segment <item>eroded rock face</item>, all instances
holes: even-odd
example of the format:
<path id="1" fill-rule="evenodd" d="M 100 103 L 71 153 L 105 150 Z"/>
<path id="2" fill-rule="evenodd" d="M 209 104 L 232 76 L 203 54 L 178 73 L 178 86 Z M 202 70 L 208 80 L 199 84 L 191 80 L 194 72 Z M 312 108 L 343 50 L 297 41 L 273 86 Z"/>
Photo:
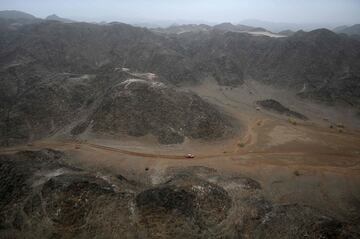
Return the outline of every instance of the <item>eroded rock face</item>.
<path id="1" fill-rule="evenodd" d="M 197 139 L 214 139 L 228 135 L 231 133 L 233 127 L 228 118 L 220 113 L 216 108 L 203 100 L 198 96 L 194 94 L 186 92 L 182 92 L 169 87 L 162 83 L 137 79 L 129 79 L 119 84 L 112 88 L 102 103 L 98 110 L 90 119 L 94 122 L 93 130 L 96 132 L 102 132 L 116 134 L 124 133 L 133 136 L 143 136 L 151 134 L 157 137 L 160 143 L 165 144 L 169 144 L 182 143 L 186 137 Z"/>

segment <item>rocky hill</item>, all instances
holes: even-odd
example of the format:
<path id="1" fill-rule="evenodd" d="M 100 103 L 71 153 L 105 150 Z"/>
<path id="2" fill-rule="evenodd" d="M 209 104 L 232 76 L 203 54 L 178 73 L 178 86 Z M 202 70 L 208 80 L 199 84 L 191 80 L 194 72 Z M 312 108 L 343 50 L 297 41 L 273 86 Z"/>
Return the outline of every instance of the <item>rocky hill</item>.
<path id="1" fill-rule="evenodd" d="M 7 10 L 3 11 L 0 11 L 0 25 L 5 24 L 8 26 L 6 27 L 16 28 L 25 24 L 31 24 L 38 23 L 42 21 L 42 19 L 36 17 L 30 14 L 24 12 L 12 10 Z"/>
<path id="2" fill-rule="evenodd" d="M 144 136 L 150 133 L 158 138 L 160 143 L 167 144 L 182 143 L 185 137 L 196 139 L 216 139 L 228 134 L 231 130 L 232 126 L 228 119 L 221 114 L 212 106 L 204 101 L 196 95 L 191 93 L 180 92 L 159 82 L 151 82 L 139 79 L 129 79 L 113 87 L 108 92 L 106 97 L 96 112 L 89 120 L 94 122 L 93 129 L 98 132 L 105 132 L 113 134 L 122 133 L 134 136 Z"/>
<path id="3" fill-rule="evenodd" d="M 149 134 L 157 137 L 159 142 L 163 144 L 182 143 L 185 138 L 212 140 L 230 135 L 234 128 L 230 120 L 217 109 L 203 100 L 195 94 L 179 91 L 161 82 L 150 80 L 145 73 L 142 79 L 133 79 L 134 75 L 129 72 L 117 72 L 113 69 L 99 70 L 96 75 L 92 75 L 48 73 L 45 69 L 34 70 L 14 66 L 10 70 L 1 73 L 8 80 L 2 80 L 1 111 L 1 126 L 0 137 L 2 145 L 12 145 L 29 141 L 56 134 L 63 129 L 69 129 L 64 133 L 69 137 L 78 136 L 87 131 L 99 134 L 116 135 L 144 136 Z"/>
<path id="4" fill-rule="evenodd" d="M 59 151 L 46 149 L 38 151 L 24 151 L 14 154 L 0 155 L 0 168 L 3 172 L 0 176 L 0 238 L 22 238 L 26 237 L 41 238 L 117 238 L 121 237 L 130 238 L 233 238 L 301 238 L 305 237 L 312 238 L 358 238 L 359 230 L 357 223 L 332 217 L 328 212 L 298 203 L 288 204 L 272 202 L 265 197 L 261 183 L 240 174 L 228 175 L 211 168 L 199 166 L 166 169 L 160 182 L 154 185 L 145 182 L 147 175 L 143 176 L 141 181 L 128 178 L 122 175 L 104 175 L 71 166 L 67 155 Z"/>

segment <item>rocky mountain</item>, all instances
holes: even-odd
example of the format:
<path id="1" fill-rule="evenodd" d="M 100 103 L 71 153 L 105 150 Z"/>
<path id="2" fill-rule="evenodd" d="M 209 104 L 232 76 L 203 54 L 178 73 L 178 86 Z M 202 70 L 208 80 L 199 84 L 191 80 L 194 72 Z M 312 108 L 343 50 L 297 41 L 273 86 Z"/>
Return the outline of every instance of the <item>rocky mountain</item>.
<path id="1" fill-rule="evenodd" d="M 5 25 L 5 23 L 7 27 L 16 28 L 25 24 L 30 24 L 37 23 L 42 21 L 42 19 L 36 17 L 30 14 L 24 12 L 12 10 L 6 10 L 4 11 L 0 11 L 0 23 L 1 25 Z"/>
<path id="2" fill-rule="evenodd" d="M 211 140 L 228 136 L 234 131 L 234 124 L 217 109 L 194 94 L 178 91 L 160 82 L 147 79 L 131 79 L 132 75 L 123 73 L 108 75 L 100 72 L 96 75 L 56 74 L 37 72 L 33 69 L 28 70 L 26 77 L 32 76 L 27 82 L 20 78 L 24 76 L 17 72 L 25 70 L 20 68 L 12 68 L 8 81 L 2 81 L 2 89 L 9 91 L 3 93 L 1 107 L 1 129 L 0 136 L 2 145 L 12 145 L 37 139 L 56 134 L 67 135 L 68 137 L 79 136 L 86 131 L 102 135 L 115 135 L 120 136 L 128 135 L 136 137 L 150 135 L 155 136 L 161 144 L 167 144 L 182 143 L 185 138 Z"/>
<path id="3" fill-rule="evenodd" d="M 60 17 L 54 14 L 52 15 L 50 15 L 45 18 L 45 20 L 59 21 L 65 23 L 73 23 L 74 21 L 69 19 L 63 18 Z"/>
<path id="4" fill-rule="evenodd" d="M 295 32 L 291 30 L 283 30 L 285 31 L 280 31 L 279 34 L 282 35 L 287 36 L 291 36 L 295 34 Z"/>
<path id="5" fill-rule="evenodd" d="M 190 32 L 177 35 L 159 34 L 146 29 L 119 23 L 103 25 L 84 23 L 74 23 L 66 24 L 55 21 L 45 21 L 14 29 L 7 27 L 7 21 L 0 28 L 0 84 L 1 134 L 2 144 L 12 144 L 42 137 L 56 133 L 66 126 L 71 129 L 82 123 L 84 127 L 78 127 L 75 133 L 89 127 L 91 120 L 94 131 L 106 133 L 108 127 L 113 127 L 119 132 L 135 135 L 153 134 L 161 143 L 182 142 L 185 137 L 208 139 L 225 136 L 231 126 L 218 111 L 198 97 L 172 89 L 173 86 L 197 84 L 210 77 L 214 79 L 221 85 L 234 86 L 241 85 L 245 79 L 253 79 L 277 87 L 288 89 L 302 97 L 311 98 L 328 103 L 342 101 L 354 106 L 359 105 L 360 95 L 360 42 L 343 35 L 338 35 L 325 29 L 321 29 L 310 32 L 299 32 L 287 38 L 274 38 L 243 33 L 217 30 Z M 133 79 L 150 80 L 146 77 L 138 77 L 139 73 L 150 73 L 156 76 L 155 83 L 141 81 L 131 82 L 127 89 L 122 82 Z M 167 126 L 162 128 L 156 121 L 162 122 Z M 171 115 L 177 115 L 180 119 L 172 119 Z M 123 68 L 129 68 L 130 72 L 119 70 Z M 155 110 L 159 103 L 163 108 Z M 74 118 L 82 120 L 74 122 Z"/>
<path id="6" fill-rule="evenodd" d="M 221 114 L 212 106 L 193 93 L 180 92 L 160 82 L 150 82 L 146 80 L 138 79 L 128 79 L 110 89 L 106 97 L 96 112 L 89 120 L 94 124 L 93 129 L 98 132 L 106 132 L 111 134 L 124 133 L 133 136 L 143 136 L 151 134 L 157 137 L 160 143 L 167 144 L 182 143 L 186 137 L 196 139 L 214 139 L 219 138 L 231 132 L 232 126 L 228 119 Z"/>
<path id="7" fill-rule="evenodd" d="M 6 10 L 4 11 L 0 11 L 0 18 L 7 19 L 20 19 L 35 20 L 36 18 L 36 17 L 30 14 L 24 12 L 12 10 Z"/>
<path id="8" fill-rule="evenodd" d="M 239 22 L 241 24 L 251 26 L 256 26 L 261 27 L 273 32 L 278 32 L 283 31 L 288 29 L 294 31 L 304 30 L 305 31 L 312 31 L 321 28 L 333 29 L 334 28 L 333 24 L 315 23 L 310 23 L 312 22 L 306 23 L 299 23 L 281 22 L 277 22 L 267 21 L 255 19 L 246 19 Z"/>
<path id="9" fill-rule="evenodd" d="M 360 35 L 360 24 L 356 24 L 354 25 L 349 27 L 347 26 L 343 26 L 335 28 L 334 31 L 337 33 L 343 33 L 351 36 L 352 35 Z"/>
<path id="10" fill-rule="evenodd" d="M 212 30 L 212 27 L 208 25 L 202 24 L 199 25 L 195 24 L 189 24 L 187 25 L 175 25 L 165 28 L 153 28 L 152 30 L 156 32 L 170 34 L 180 34 L 188 32 L 197 32 L 208 31 Z"/>
<path id="11" fill-rule="evenodd" d="M 214 26 L 210 26 L 205 24 L 201 24 L 197 25 L 198 24 L 178 25 L 174 25 L 167 28 L 156 28 L 152 29 L 153 31 L 161 33 L 172 34 L 180 34 L 190 32 L 205 32 L 214 30 L 226 32 L 268 32 L 266 29 L 262 28 L 254 27 L 238 24 L 239 25 L 234 25 L 230 23 L 222 23 Z"/>
<path id="12" fill-rule="evenodd" d="M 52 15 L 47 16 L 45 19 L 41 19 L 34 16 L 30 14 L 24 12 L 12 10 L 7 10 L 3 11 L 0 11 L 0 19 L 1 19 L 8 22 L 20 24 L 31 24 L 40 22 L 44 20 L 48 20 L 57 21 L 65 23 L 73 23 L 74 21 L 69 19 L 63 18 L 60 17 L 54 14 Z"/>
<path id="13" fill-rule="evenodd" d="M 215 71 L 214 77 L 223 84 L 241 84 L 243 78 L 255 79 L 271 85 L 290 88 L 308 97 L 313 97 L 328 102 L 333 102 L 340 99 L 354 104 L 358 102 L 359 72 L 359 56 L 360 46 L 358 41 L 344 36 L 340 36 L 326 29 L 320 29 L 310 32 L 304 32 L 300 31 L 290 37 L 284 38 L 257 37 L 239 33 L 230 32 L 223 34 L 213 32 L 209 33 L 191 33 L 180 36 L 181 42 L 188 51 L 193 53 L 192 58 L 196 63 L 197 67 L 205 71 Z M 216 74 L 217 69 L 222 74 Z"/>
<path id="14" fill-rule="evenodd" d="M 323 29 L 308 32 L 300 31 L 281 37 L 263 34 L 265 29 L 256 29 L 241 25 L 223 24 L 212 27 L 205 25 L 173 26 L 167 29 L 147 29 L 116 22 L 100 24 L 32 19 L 0 19 L 0 239 L 17 238 L 145 238 L 171 239 L 308 238 L 360 238 L 359 168 L 360 142 L 360 41 L 353 37 Z"/>
<path id="15" fill-rule="evenodd" d="M 221 24 L 215 25 L 214 28 L 215 29 L 226 31 L 239 32 L 244 32 L 242 31 L 249 32 L 264 31 L 268 31 L 267 30 L 263 28 L 253 27 L 245 25 L 241 25 L 241 24 L 234 25 L 230 23 L 223 23 Z"/>
<path id="16" fill-rule="evenodd" d="M 36 62 L 49 68 L 55 68 L 59 71 L 78 73 L 88 73 L 93 72 L 105 65 L 111 66 L 114 68 L 124 64 L 131 68 L 140 72 L 152 72 L 157 73 L 162 72 L 161 77 L 173 82 L 182 81 L 179 77 L 188 75 L 187 79 L 190 81 L 194 79 L 183 54 L 181 50 L 177 49 L 174 41 L 157 35 L 144 28 L 136 28 L 126 24 L 116 23 L 105 25 L 101 25 L 85 23 L 64 24 L 60 22 L 43 22 L 43 23 L 31 25 L 17 32 L 10 32 L 11 36 L 7 37 L 2 37 L 5 43 L 1 48 L 3 54 L 9 56 L 5 60 L 4 64 L 20 63 L 25 61 Z M 16 59 L 16 55 L 22 54 L 22 59 Z M 10 42 L 10 37 L 14 37 L 14 41 Z"/>
<path id="17" fill-rule="evenodd" d="M 336 33 L 341 31 L 349 27 L 347 25 L 343 25 L 341 26 L 336 27 L 332 30 L 335 32 L 336 32 Z"/>

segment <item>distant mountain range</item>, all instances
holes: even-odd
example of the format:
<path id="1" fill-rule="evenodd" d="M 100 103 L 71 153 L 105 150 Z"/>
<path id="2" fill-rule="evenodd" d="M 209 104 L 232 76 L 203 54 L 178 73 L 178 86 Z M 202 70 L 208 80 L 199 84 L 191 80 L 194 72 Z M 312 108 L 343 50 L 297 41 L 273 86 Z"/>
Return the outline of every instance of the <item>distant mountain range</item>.
<path id="1" fill-rule="evenodd" d="M 347 26 L 341 26 L 334 29 L 333 31 L 337 33 L 343 33 L 349 35 L 359 35 L 360 37 L 360 24 L 356 24 L 354 25 L 349 27 Z"/>
<path id="2" fill-rule="evenodd" d="M 42 19 L 36 17 L 30 14 L 24 12 L 11 10 L 7 10 L 5 11 L 0 11 L 0 19 L 4 19 L 3 20 L 13 24 L 19 25 L 36 23 L 37 22 L 42 21 Z"/>
<path id="3" fill-rule="evenodd" d="M 21 24 L 29 24 L 37 22 L 46 20 L 57 21 L 65 23 L 72 23 L 76 21 L 70 20 L 71 19 L 62 18 L 54 14 L 49 16 L 44 19 L 38 18 L 30 14 L 24 12 L 12 10 L 6 10 L 4 11 L 0 11 L 0 19 L 3 19 L 14 23 Z"/>
<path id="4" fill-rule="evenodd" d="M 179 25 L 174 25 L 167 28 L 156 28 L 152 29 L 153 31 L 162 33 L 171 34 L 181 34 L 189 32 L 205 32 L 214 30 L 226 32 L 237 32 L 248 33 L 254 35 L 263 35 L 275 37 L 281 37 L 286 35 L 276 34 L 275 34 L 263 28 L 255 27 L 244 25 L 239 24 L 235 25 L 231 23 L 223 23 L 216 25 L 212 26 L 204 24 L 196 25 L 197 24 Z"/>
<path id="5" fill-rule="evenodd" d="M 187 32 L 191 32 L 208 31 L 214 29 L 225 31 L 244 32 L 254 33 L 255 35 L 264 35 L 261 33 L 276 33 L 272 36 L 291 36 L 297 31 L 301 30 L 305 31 L 309 31 L 321 28 L 326 28 L 338 33 L 342 33 L 353 36 L 360 35 L 360 24 L 356 24 L 352 26 L 347 26 L 345 25 L 336 27 L 330 24 L 290 23 L 273 22 L 254 19 L 241 20 L 236 24 L 228 23 L 228 22 L 217 24 L 205 23 L 207 24 L 174 24 L 170 25 L 172 21 L 166 21 L 159 23 L 155 22 L 137 23 L 131 25 L 149 28 L 158 32 L 176 34 Z M 59 21 L 65 23 L 72 23 L 77 22 L 71 19 L 61 17 L 55 14 L 50 15 L 43 19 L 21 11 L 13 10 L 0 11 L 0 18 L 18 24 L 25 24 L 34 23 L 45 20 Z M 107 22 L 102 22 L 98 24 L 104 25 Z M 255 34 L 257 31 L 259 34 Z"/>
<path id="6" fill-rule="evenodd" d="M 36 17 L 30 14 L 24 12 L 12 10 L 6 10 L 4 11 L 0 11 L 0 18 L 9 19 L 23 19 L 32 20 L 36 19 Z"/>
<path id="7" fill-rule="evenodd" d="M 289 30 L 285 30 L 278 33 L 278 34 L 286 36 L 291 36 L 295 34 L 295 31 Z"/>
<path id="8" fill-rule="evenodd" d="M 278 33 L 278 32 L 286 30 L 297 31 L 301 30 L 308 31 L 309 31 L 321 28 L 333 29 L 336 25 L 332 24 L 316 23 L 295 23 L 277 22 L 265 21 L 254 19 L 246 19 L 248 20 L 243 20 L 238 23 L 241 24 L 260 27 L 267 29 L 270 31 Z"/>

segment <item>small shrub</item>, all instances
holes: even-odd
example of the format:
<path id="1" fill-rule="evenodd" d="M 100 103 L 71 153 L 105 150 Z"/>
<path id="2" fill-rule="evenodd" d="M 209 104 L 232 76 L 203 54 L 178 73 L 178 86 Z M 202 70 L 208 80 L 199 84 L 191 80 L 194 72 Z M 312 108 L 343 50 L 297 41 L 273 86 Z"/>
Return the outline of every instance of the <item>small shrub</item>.
<path id="1" fill-rule="evenodd" d="M 288 119 L 289 123 L 291 123 L 293 125 L 297 125 L 297 124 L 296 120 L 295 120 L 291 118 Z"/>
<path id="2" fill-rule="evenodd" d="M 343 129 L 344 128 L 346 127 L 341 123 L 338 123 L 336 126 L 339 128 Z"/>
<path id="3" fill-rule="evenodd" d="M 238 146 L 242 148 L 245 147 L 245 143 L 241 142 L 240 143 L 239 141 Z"/>

